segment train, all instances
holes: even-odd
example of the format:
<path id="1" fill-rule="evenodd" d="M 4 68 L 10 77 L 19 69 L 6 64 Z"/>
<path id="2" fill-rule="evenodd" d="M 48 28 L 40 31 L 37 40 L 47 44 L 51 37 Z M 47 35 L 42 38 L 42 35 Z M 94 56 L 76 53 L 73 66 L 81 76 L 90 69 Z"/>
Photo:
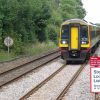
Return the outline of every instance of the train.
<path id="1" fill-rule="evenodd" d="M 77 62 L 75 61 L 79 61 L 83 62 L 90 58 L 91 55 L 94 51 L 95 53 L 96 48 L 99 46 L 100 40 L 100 26 L 87 21 L 83 19 L 71 19 L 64 21 L 61 25 L 59 36 L 59 46 L 61 53 L 61 58 L 67 61 L 67 62 L 72 61 Z"/>

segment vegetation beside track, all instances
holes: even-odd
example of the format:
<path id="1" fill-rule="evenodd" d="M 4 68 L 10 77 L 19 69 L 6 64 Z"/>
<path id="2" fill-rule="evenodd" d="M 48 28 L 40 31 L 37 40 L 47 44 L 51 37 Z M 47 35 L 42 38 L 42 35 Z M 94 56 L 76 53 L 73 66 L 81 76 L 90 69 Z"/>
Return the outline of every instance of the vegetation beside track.
<path id="1" fill-rule="evenodd" d="M 2 51 L 4 50 L 0 51 L 0 62 L 4 61 L 8 61 L 19 57 L 28 56 L 35 56 L 50 50 L 57 48 L 57 45 L 56 44 L 52 42 L 47 42 L 49 43 L 38 43 L 33 45 L 31 44 L 27 45 L 23 47 L 23 52 L 20 56 L 20 54 L 16 54 L 11 51 L 10 51 L 9 56 L 7 51 Z"/>

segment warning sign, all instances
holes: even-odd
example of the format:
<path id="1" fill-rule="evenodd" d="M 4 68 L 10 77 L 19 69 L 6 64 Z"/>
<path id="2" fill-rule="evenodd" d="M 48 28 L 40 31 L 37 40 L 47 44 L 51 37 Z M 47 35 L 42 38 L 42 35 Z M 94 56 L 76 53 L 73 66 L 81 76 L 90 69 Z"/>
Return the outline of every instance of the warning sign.
<path id="1" fill-rule="evenodd" d="M 90 62 L 90 88 L 91 92 L 100 92 L 100 57 L 91 57 Z"/>
<path id="2" fill-rule="evenodd" d="M 90 61 L 90 65 L 91 67 L 94 66 L 92 67 L 100 66 L 100 57 L 91 57 Z"/>

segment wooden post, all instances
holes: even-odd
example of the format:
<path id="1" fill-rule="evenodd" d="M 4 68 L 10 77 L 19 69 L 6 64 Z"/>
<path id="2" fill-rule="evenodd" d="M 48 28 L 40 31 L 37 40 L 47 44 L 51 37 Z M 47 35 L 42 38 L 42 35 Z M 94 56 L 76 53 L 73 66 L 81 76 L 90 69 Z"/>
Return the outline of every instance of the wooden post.
<path id="1" fill-rule="evenodd" d="M 98 93 L 95 93 L 95 100 L 99 100 L 99 97 Z"/>

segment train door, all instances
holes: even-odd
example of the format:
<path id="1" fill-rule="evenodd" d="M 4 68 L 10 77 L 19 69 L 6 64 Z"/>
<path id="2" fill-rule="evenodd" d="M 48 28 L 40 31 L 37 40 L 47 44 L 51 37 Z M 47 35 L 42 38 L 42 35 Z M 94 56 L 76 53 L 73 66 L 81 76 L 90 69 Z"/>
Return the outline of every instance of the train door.
<path id="1" fill-rule="evenodd" d="M 77 50 L 79 47 L 79 31 L 78 27 L 71 27 L 71 35 L 70 33 L 71 37 L 71 39 L 70 43 L 71 41 L 70 45 L 70 49 L 73 50 Z"/>

